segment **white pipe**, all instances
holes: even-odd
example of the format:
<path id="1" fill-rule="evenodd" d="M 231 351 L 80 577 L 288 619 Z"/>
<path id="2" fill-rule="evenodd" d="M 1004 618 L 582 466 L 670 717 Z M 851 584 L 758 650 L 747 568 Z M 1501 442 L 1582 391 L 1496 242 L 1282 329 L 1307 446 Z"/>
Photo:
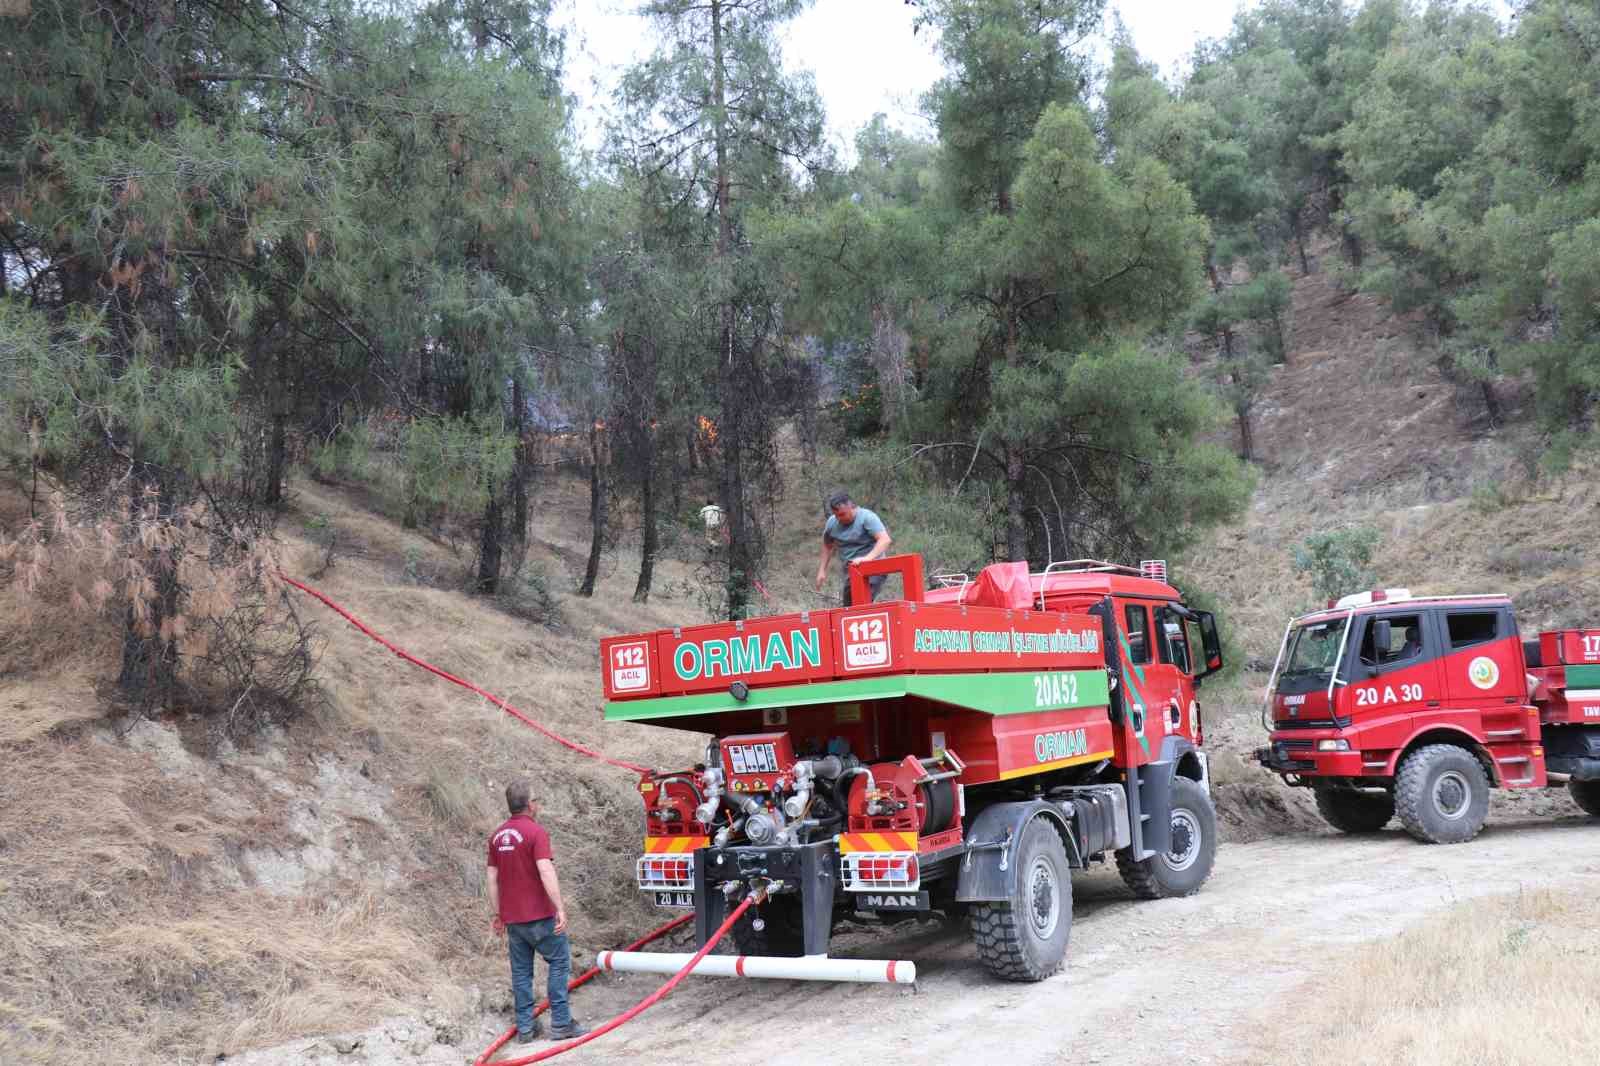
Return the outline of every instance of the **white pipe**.
<path id="1" fill-rule="evenodd" d="M 852 959 L 815 956 L 794 958 L 750 956 L 707 955 L 691 972 L 703 976 L 762 978 L 798 980 L 910 984 L 916 981 L 916 965 L 912 961 Z M 598 953 L 596 964 L 602 970 L 616 972 L 675 974 L 691 961 L 692 953 L 670 953 L 609 951 Z"/>

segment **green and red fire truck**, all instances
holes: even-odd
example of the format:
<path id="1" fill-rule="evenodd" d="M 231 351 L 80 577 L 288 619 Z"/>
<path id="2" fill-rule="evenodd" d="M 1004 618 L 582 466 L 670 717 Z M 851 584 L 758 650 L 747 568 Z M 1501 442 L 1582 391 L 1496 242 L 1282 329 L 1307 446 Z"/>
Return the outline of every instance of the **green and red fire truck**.
<path id="1" fill-rule="evenodd" d="M 1143 899 L 1190 894 L 1206 880 L 1213 864 L 1215 829 L 1196 690 L 1223 662 L 1214 618 L 1187 605 L 1158 562 L 1133 568 L 1089 560 L 1055 564 L 1034 574 L 1022 563 L 987 566 L 974 581 L 958 575 L 926 590 L 921 557 L 907 554 L 852 565 L 853 602 L 865 602 L 868 577 L 898 574 L 905 594 L 884 602 L 613 637 L 601 642 L 606 718 L 710 734 L 703 763 L 640 779 L 646 826 L 636 882 L 662 906 L 693 907 L 702 946 L 740 897 L 753 893 L 762 899 L 733 929 L 739 956 L 711 956 L 697 972 L 844 980 L 906 980 L 914 966 L 827 958 L 830 937 L 839 918 L 894 921 L 927 914 L 969 918 L 979 957 L 999 978 L 1034 982 L 1060 968 L 1071 923 L 1071 871 L 1112 856 L 1128 885 Z M 661 956 L 609 953 L 603 964 L 619 970 L 668 968 Z"/>
<path id="2" fill-rule="evenodd" d="M 1350 833 L 1375 833 L 1397 815 L 1411 836 L 1428 843 L 1457 843 L 1473 839 L 1485 824 L 1490 788 L 1535 789 L 1565 785 L 1585 812 L 1600 817 L 1600 630 L 1560 629 L 1521 640 L 1510 600 L 1502 595 L 1413 597 L 1406 589 L 1383 589 L 1346 596 L 1324 609 L 1292 620 L 1284 633 L 1262 711 L 1271 744 L 1255 753 L 1261 764 L 1293 785 L 1312 788 L 1321 814 L 1334 827 Z"/>

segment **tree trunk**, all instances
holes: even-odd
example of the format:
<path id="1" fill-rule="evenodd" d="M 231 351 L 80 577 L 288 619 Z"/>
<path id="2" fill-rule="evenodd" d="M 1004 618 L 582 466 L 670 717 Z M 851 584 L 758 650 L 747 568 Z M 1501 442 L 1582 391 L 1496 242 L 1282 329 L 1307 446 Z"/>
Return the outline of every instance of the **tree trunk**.
<path id="1" fill-rule="evenodd" d="M 675 443 L 669 443 L 670 450 L 665 465 L 670 478 L 671 513 L 675 516 L 682 515 L 682 492 L 685 479 L 683 470 L 680 466 Z M 690 434 L 688 442 L 691 461 L 693 456 L 693 438 Z M 675 442 L 678 438 L 674 435 L 668 438 L 668 442 Z"/>
<path id="2" fill-rule="evenodd" d="M 1253 421 L 1252 421 L 1250 407 L 1244 404 L 1235 404 L 1235 412 L 1240 434 L 1241 460 L 1254 461 Z M 1238 375 L 1234 374 L 1234 384 L 1236 390 L 1240 388 Z"/>
<path id="3" fill-rule="evenodd" d="M 517 438 L 513 471 L 512 498 L 512 539 L 517 551 L 519 566 L 526 547 L 529 518 L 528 487 L 531 476 L 531 458 L 527 438 L 526 403 L 522 383 L 514 379 L 512 387 L 514 414 L 513 420 Z"/>
<path id="4" fill-rule="evenodd" d="M 1006 464 L 1007 510 L 1007 556 L 1010 561 L 1027 561 L 1027 535 L 1025 518 L 1026 502 L 1024 483 L 1026 470 L 1023 455 L 1020 449 L 1007 445 L 1005 455 Z"/>
<path id="5" fill-rule="evenodd" d="M 655 485 L 655 443 L 647 425 L 643 433 L 641 464 L 641 561 L 638 579 L 633 596 L 634 602 L 643 603 L 648 601 L 653 579 L 653 567 L 658 548 L 658 539 Z"/>
<path id="6" fill-rule="evenodd" d="M 1493 382 L 1487 378 L 1480 380 L 1480 387 L 1486 408 L 1491 427 L 1497 427 L 1501 424 L 1502 418 L 1501 407 L 1494 391 Z"/>
<path id="7" fill-rule="evenodd" d="M 167 620 L 178 617 L 181 589 L 178 579 L 178 549 L 173 547 L 154 551 L 146 562 L 156 593 L 149 605 L 149 621 L 141 626 L 131 604 L 125 616 L 120 668 L 117 680 L 117 686 L 143 710 L 167 704 L 177 688 L 178 659 L 176 643 L 161 640 L 161 631 Z M 157 520 L 170 520 L 174 513 L 172 491 L 166 477 L 148 464 L 140 462 L 134 484 L 139 487 L 154 486 L 157 490 Z M 143 522 L 140 499 L 136 491 L 130 505 L 128 518 L 132 533 Z"/>
<path id="8" fill-rule="evenodd" d="M 1364 259 L 1364 251 L 1361 239 L 1358 233 L 1352 228 L 1347 218 L 1341 225 L 1341 244 L 1346 260 L 1358 270 L 1362 267 Z"/>
<path id="9" fill-rule="evenodd" d="M 1211 255 L 1209 249 L 1205 261 L 1205 267 L 1214 295 L 1220 296 L 1223 291 L 1223 283 Z M 1226 358 L 1232 358 L 1234 354 L 1233 341 L 1233 334 L 1230 325 L 1222 326 L 1223 353 Z"/>
<path id="10" fill-rule="evenodd" d="M 721 499 L 726 508 L 729 539 L 726 587 L 728 618 L 741 619 L 747 615 L 753 571 L 753 555 L 744 479 L 744 406 L 752 401 L 734 338 L 735 306 L 731 293 L 725 296 L 719 309 L 720 415 L 717 438 L 721 454 Z M 714 120 L 716 201 L 718 217 L 716 260 L 725 270 L 732 247 L 731 192 L 727 155 L 725 71 L 722 0 L 711 0 L 710 7 L 713 42 L 712 103 Z"/>
<path id="11" fill-rule="evenodd" d="M 1298 205 L 1291 211 L 1290 220 L 1295 242 L 1302 268 L 1303 275 L 1308 276 L 1312 273 L 1305 245 L 1305 238 Z"/>
<path id="12" fill-rule="evenodd" d="M 283 494 L 282 489 L 286 463 L 286 431 L 287 415 L 282 412 L 274 412 L 269 446 L 268 465 L 264 502 L 271 507 L 282 503 Z"/>
<path id="13" fill-rule="evenodd" d="M 503 549 L 503 501 L 491 482 L 488 502 L 485 509 L 480 547 L 479 570 L 475 588 L 478 593 L 490 595 L 497 593 L 501 573 Z"/>
<path id="14" fill-rule="evenodd" d="M 892 310 L 882 304 L 876 304 L 872 309 L 871 315 L 873 324 L 872 359 L 878 380 L 883 427 L 885 431 L 891 431 L 901 424 L 908 401 L 909 368 L 908 364 L 909 336 L 900 326 Z"/>
<path id="15" fill-rule="evenodd" d="M 589 598 L 594 594 L 603 547 L 603 535 L 607 520 L 607 508 L 604 448 L 601 428 L 596 424 L 591 426 L 590 435 L 591 450 L 590 503 L 590 515 L 592 530 L 591 543 L 584 577 L 578 593 Z"/>

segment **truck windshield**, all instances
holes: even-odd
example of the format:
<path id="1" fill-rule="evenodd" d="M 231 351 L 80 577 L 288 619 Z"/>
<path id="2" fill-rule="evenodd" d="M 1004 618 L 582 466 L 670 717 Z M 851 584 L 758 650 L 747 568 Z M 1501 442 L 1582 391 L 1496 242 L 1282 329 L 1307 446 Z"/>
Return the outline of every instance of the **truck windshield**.
<path id="1" fill-rule="evenodd" d="M 1331 678 L 1339 652 L 1346 619 L 1339 618 L 1299 627 L 1292 636 L 1286 663 L 1279 682 L 1294 681 L 1296 689 L 1302 690 L 1327 684 Z"/>

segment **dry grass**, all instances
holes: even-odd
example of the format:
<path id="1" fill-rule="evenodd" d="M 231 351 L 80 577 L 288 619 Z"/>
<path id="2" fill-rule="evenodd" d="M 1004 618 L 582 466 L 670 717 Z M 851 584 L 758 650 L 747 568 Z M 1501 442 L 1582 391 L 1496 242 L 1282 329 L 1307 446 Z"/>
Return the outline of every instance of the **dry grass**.
<path id="1" fill-rule="evenodd" d="M 114 631 L 84 626 L 82 617 L 52 596 L 40 599 L 13 588 L 0 588 L 0 618 L 4 619 L 5 634 L 0 639 L 0 747 L 37 740 L 54 732 L 98 719 L 105 712 L 95 691 L 97 678 L 115 675 L 120 647 Z"/>
<path id="2" fill-rule="evenodd" d="M 1275 1035 L 1270 1046 L 1257 1049 L 1253 1061 L 1276 1066 L 1320 1066 L 1327 1063 L 1384 1066 L 1523 1066 L 1530 1063 L 1574 1063 L 1594 1060 L 1594 1019 L 1600 1011 L 1600 957 L 1592 948 L 1600 932 L 1600 920 L 1590 895 L 1576 892 L 1529 891 L 1460 905 L 1442 916 L 1334 962 L 1330 968 L 1266 1011 Z"/>
<path id="3" fill-rule="evenodd" d="M 319 606 L 305 605 L 326 642 L 320 666 L 330 705 L 313 717 L 234 749 L 200 718 L 139 725 L 125 740 L 112 730 L 94 686 L 116 670 L 117 641 L 43 605 L 26 618 L 8 612 L 0 652 L 0 943 L 0 1062 L 66 1063 L 91 1053 L 119 1062 L 172 1062 L 371 1023 L 405 1004 L 473 1002 L 472 989 L 499 990 L 505 983 L 503 950 L 490 934 L 481 889 L 483 842 L 502 814 L 504 785 L 515 774 L 533 775 L 551 828 L 579 955 L 613 944 L 657 917 L 631 886 L 640 804 L 631 776 L 560 749 L 483 701 L 395 659 Z M 594 648 L 601 633 L 703 621 L 699 600 L 664 592 L 643 609 L 631 604 L 632 559 L 610 566 L 592 602 L 555 583 L 567 624 L 556 632 L 515 620 L 486 603 L 406 579 L 409 559 L 448 577 L 466 565 L 447 546 L 404 531 L 317 486 L 302 487 L 299 515 L 324 514 L 340 530 L 340 557 L 318 584 L 389 637 L 458 674 L 471 677 L 565 734 L 635 761 L 666 766 L 692 761 L 701 743 L 687 734 L 602 722 Z M 586 542 L 582 485 L 547 482 L 537 503 L 539 540 L 576 554 Z M 286 559 L 322 558 L 293 514 L 284 522 Z M 662 583 L 690 581 L 690 568 L 667 559 Z M 542 547 L 533 557 L 551 565 L 558 553 Z"/>

